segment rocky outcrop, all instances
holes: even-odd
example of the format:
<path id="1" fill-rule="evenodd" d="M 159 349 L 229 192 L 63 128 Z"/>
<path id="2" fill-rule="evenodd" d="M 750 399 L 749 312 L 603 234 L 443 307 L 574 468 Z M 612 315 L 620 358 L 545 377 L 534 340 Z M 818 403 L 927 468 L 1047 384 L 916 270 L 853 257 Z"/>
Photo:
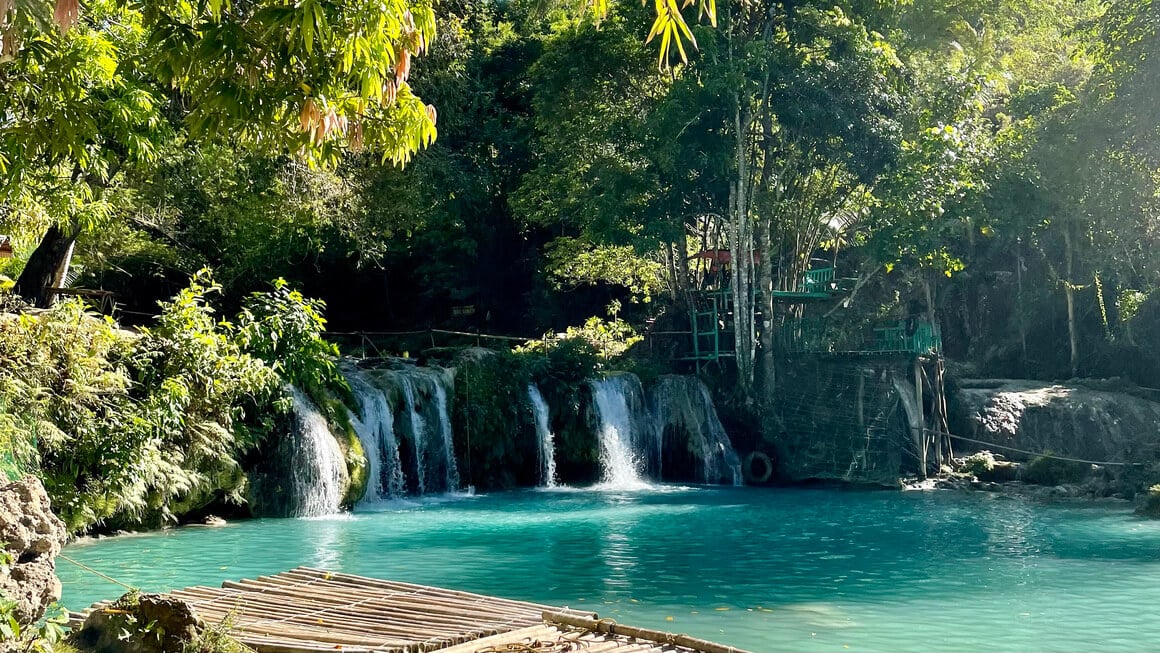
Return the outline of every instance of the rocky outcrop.
<path id="1" fill-rule="evenodd" d="M 55 574 L 55 560 L 67 538 L 65 524 L 51 512 L 48 496 L 40 481 L 33 477 L 26 478 L 0 487 L 0 540 L 5 558 L 0 567 L 0 595 L 16 602 L 14 617 L 23 625 L 31 624 L 43 616 L 47 607 L 60 598 L 61 586 Z"/>
<path id="2" fill-rule="evenodd" d="M 957 405 L 957 419 L 951 430 L 973 439 L 992 444 L 1008 458 L 1027 461 L 1035 458 L 1034 454 L 1048 452 L 1061 456 L 1109 464 L 1104 468 L 1124 485 L 1121 491 L 1128 495 L 1154 483 L 1160 456 L 1160 404 L 1124 393 L 1022 380 L 959 380 L 954 400 Z M 987 445 L 956 442 L 956 450 L 986 449 Z"/>
<path id="3" fill-rule="evenodd" d="M 72 641 L 83 650 L 95 653 L 168 653 L 195 649 L 190 645 L 200 640 L 206 627 L 188 603 L 166 595 L 129 593 L 107 608 L 95 610 L 87 617 L 81 629 L 73 634 Z"/>

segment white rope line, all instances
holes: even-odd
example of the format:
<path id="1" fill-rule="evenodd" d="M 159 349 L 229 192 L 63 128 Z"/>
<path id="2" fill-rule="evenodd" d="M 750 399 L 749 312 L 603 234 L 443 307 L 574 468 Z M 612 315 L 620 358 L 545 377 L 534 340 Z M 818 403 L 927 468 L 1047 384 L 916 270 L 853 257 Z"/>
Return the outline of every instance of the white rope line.
<path id="1" fill-rule="evenodd" d="M 944 435 L 954 439 L 1019 453 L 1027 455 L 1087 464 L 1117 466 L 1138 466 L 1146 463 L 1131 462 L 1094 461 L 1063 456 L 1047 452 L 1033 452 L 995 443 L 973 439 L 937 430 L 923 428 L 925 432 L 937 435 Z"/>

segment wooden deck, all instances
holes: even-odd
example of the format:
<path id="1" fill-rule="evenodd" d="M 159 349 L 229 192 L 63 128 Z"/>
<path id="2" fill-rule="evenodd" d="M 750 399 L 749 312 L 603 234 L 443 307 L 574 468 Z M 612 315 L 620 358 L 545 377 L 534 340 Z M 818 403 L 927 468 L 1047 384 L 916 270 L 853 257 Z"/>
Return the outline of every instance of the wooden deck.
<path id="1" fill-rule="evenodd" d="M 208 623 L 229 623 L 234 637 L 260 653 L 320 653 L 324 651 L 352 653 L 485 653 L 516 652 L 537 653 L 600 652 L 633 653 L 747 653 L 738 649 L 688 637 L 630 627 L 599 619 L 596 614 L 470 593 L 301 567 L 275 575 L 224 583 L 221 588 L 191 587 L 167 593 L 189 603 L 200 618 Z M 107 602 L 94 605 L 87 612 L 71 614 L 70 625 L 78 628 L 88 612 L 109 607 Z"/>

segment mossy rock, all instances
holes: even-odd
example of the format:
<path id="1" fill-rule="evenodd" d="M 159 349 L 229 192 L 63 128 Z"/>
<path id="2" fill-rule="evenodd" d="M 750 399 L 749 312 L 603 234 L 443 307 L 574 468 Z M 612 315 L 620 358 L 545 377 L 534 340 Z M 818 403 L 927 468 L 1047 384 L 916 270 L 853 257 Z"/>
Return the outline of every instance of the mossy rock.
<path id="1" fill-rule="evenodd" d="M 980 481 L 987 482 L 999 483 L 1017 480 L 1021 466 L 1017 463 L 998 459 L 992 452 L 984 450 L 972 454 L 963 459 L 961 471 L 974 476 Z"/>
<path id="2" fill-rule="evenodd" d="M 1146 493 L 1142 494 L 1142 499 L 1139 503 L 1135 511 L 1138 515 L 1153 519 L 1160 519 L 1160 485 L 1152 485 Z"/>
<path id="3" fill-rule="evenodd" d="M 1091 464 L 1057 458 L 1053 456 L 1052 452 L 1045 452 L 1045 454 L 1035 458 L 1022 467 L 1020 479 L 1027 483 L 1050 486 L 1056 486 L 1081 482 L 1091 473 Z"/>

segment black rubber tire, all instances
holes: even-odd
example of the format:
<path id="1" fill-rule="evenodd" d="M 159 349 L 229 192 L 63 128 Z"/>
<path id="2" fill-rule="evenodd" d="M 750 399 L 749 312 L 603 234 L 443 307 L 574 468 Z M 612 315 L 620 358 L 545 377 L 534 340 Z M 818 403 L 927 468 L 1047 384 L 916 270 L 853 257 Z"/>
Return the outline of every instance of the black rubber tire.
<path id="1" fill-rule="evenodd" d="M 773 475 L 774 471 L 774 466 L 772 461 L 768 455 L 759 451 L 754 451 L 747 456 L 743 463 L 743 474 L 747 483 L 752 484 L 763 484 L 769 482 Z M 754 472 L 754 462 L 758 462 L 763 469 L 760 474 Z"/>

